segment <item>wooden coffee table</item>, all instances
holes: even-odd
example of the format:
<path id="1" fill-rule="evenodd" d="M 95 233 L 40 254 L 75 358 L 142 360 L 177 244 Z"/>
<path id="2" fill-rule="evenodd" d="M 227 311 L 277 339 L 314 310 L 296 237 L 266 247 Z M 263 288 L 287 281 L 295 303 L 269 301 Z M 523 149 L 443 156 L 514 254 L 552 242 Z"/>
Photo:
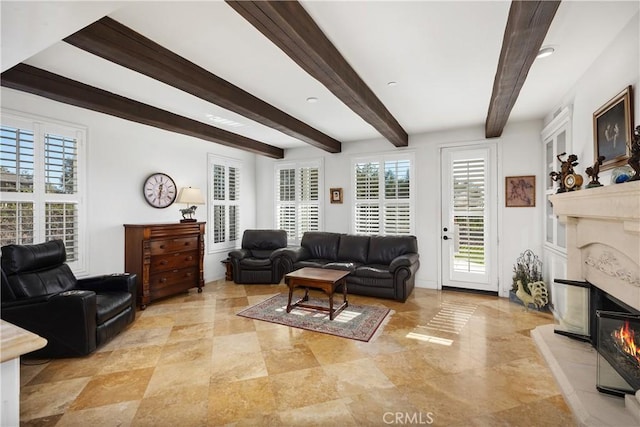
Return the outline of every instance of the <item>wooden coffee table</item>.
<path id="1" fill-rule="evenodd" d="M 285 275 L 285 282 L 289 288 L 288 302 L 286 310 L 288 314 L 295 307 L 299 307 L 310 308 L 329 312 L 330 320 L 333 320 L 342 310 L 348 306 L 346 277 L 351 273 L 349 271 L 306 267 Z M 307 304 L 309 288 L 319 289 L 325 292 L 329 298 L 329 308 L 315 305 Z M 336 286 L 343 284 L 343 303 L 334 310 L 333 305 L 333 297 Z M 305 287 L 305 293 L 303 297 L 292 304 L 293 290 L 298 287 Z"/>

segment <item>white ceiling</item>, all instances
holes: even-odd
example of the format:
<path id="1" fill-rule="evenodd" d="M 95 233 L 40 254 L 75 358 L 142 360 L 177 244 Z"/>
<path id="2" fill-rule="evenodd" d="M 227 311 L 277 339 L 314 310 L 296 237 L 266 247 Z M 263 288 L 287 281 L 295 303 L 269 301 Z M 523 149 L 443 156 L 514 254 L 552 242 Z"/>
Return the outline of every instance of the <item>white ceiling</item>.
<path id="1" fill-rule="evenodd" d="M 282 148 L 306 145 L 291 137 L 62 42 L 62 38 L 107 15 L 169 49 L 343 143 L 381 137 L 372 127 L 349 109 L 321 84 L 309 75 L 223 1 L 63 2 L 2 2 L 2 71 L 22 62 L 197 120 L 214 124 L 207 116 L 215 116 L 234 121 L 241 126 L 216 125 L 220 128 Z M 351 65 L 410 135 L 459 127 L 484 125 L 510 3 L 506 1 L 302 1 L 303 6 Z M 509 121 L 543 118 L 555 108 L 589 66 L 639 9 L 639 1 L 562 1 L 544 44 L 556 47 L 556 54 L 534 62 Z M 318 103 L 305 102 L 308 97 L 318 97 Z M 393 87 L 386 85 L 390 80 L 399 83 Z"/>

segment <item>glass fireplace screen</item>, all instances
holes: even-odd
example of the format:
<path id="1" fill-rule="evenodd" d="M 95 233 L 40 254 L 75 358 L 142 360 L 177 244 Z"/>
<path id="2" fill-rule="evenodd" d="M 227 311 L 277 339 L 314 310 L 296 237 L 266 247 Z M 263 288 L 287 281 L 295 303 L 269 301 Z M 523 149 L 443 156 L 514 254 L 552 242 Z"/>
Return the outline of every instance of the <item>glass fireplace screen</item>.
<path id="1" fill-rule="evenodd" d="M 606 311 L 596 311 L 598 336 L 597 351 L 598 355 L 597 366 L 597 387 L 600 391 L 617 395 L 623 395 L 627 393 L 635 393 L 640 387 L 640 315 Z"/>

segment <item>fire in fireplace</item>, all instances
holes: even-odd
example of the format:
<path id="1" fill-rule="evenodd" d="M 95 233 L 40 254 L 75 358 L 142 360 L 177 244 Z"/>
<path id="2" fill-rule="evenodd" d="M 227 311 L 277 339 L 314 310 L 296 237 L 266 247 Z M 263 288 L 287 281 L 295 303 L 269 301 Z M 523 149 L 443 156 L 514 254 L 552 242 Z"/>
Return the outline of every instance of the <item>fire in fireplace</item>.
<path id="1" fill-rule="evenodd" d="M 599 391 L 620 396 L 626 393 L 634 393 L 640 389 L 640 312 L 615 298 L 591 283 L 556 279 L 552 288 L 553 301 L 552 308 L 556 322 L 555 332 L 572 338 L 590 342 L 598 353 L 596 386 Z"/>
<path id="2" fill-rule="evenodd" d="M 628 355 L 636 366 L 640 366 L 640 347 L 636 338 L 636 333 L 635 329 L 631 327 L 629 321 L 625 321 L 623 326 L 618 329 L 613 331 L 612 335 L 613 341 L 616 346 L 623 354 Z"/>
<path id="3" fill-rule="evenodd" d="M 633 393 L 640 388 L 640 332 L 640 316 L 617 312 L 597 311 L 598 323 L 598 371 L 597 386 L 598 390 L 608 393 L 619 395 L 627 393 Z M 615 373 L 608 369 L 605 363 L 612 367 Z"/>

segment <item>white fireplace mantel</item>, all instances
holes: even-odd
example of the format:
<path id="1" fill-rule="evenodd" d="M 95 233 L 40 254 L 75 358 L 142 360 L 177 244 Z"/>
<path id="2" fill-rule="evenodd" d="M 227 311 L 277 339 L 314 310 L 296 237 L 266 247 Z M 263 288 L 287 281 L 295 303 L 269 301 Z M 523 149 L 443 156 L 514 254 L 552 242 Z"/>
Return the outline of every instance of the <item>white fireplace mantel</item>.
<path id="1" fill-rule="evenodd" d="M 626 223 L 625 230 L 640 233 L 640 180 L 621 184 L 611 185 L 557 194 L 550 196 L 554 214 L 565 220 L 569 217 L 602 219 Z"/>
<path id="2" fill-rule="evenodd" d="M 640 181 L 630 182 L 557 194 L 550 196 L 554 212 L 567 227 L 567 279 L 576 280 L 586 280 L 633 307 L 640 310 Z"/>

